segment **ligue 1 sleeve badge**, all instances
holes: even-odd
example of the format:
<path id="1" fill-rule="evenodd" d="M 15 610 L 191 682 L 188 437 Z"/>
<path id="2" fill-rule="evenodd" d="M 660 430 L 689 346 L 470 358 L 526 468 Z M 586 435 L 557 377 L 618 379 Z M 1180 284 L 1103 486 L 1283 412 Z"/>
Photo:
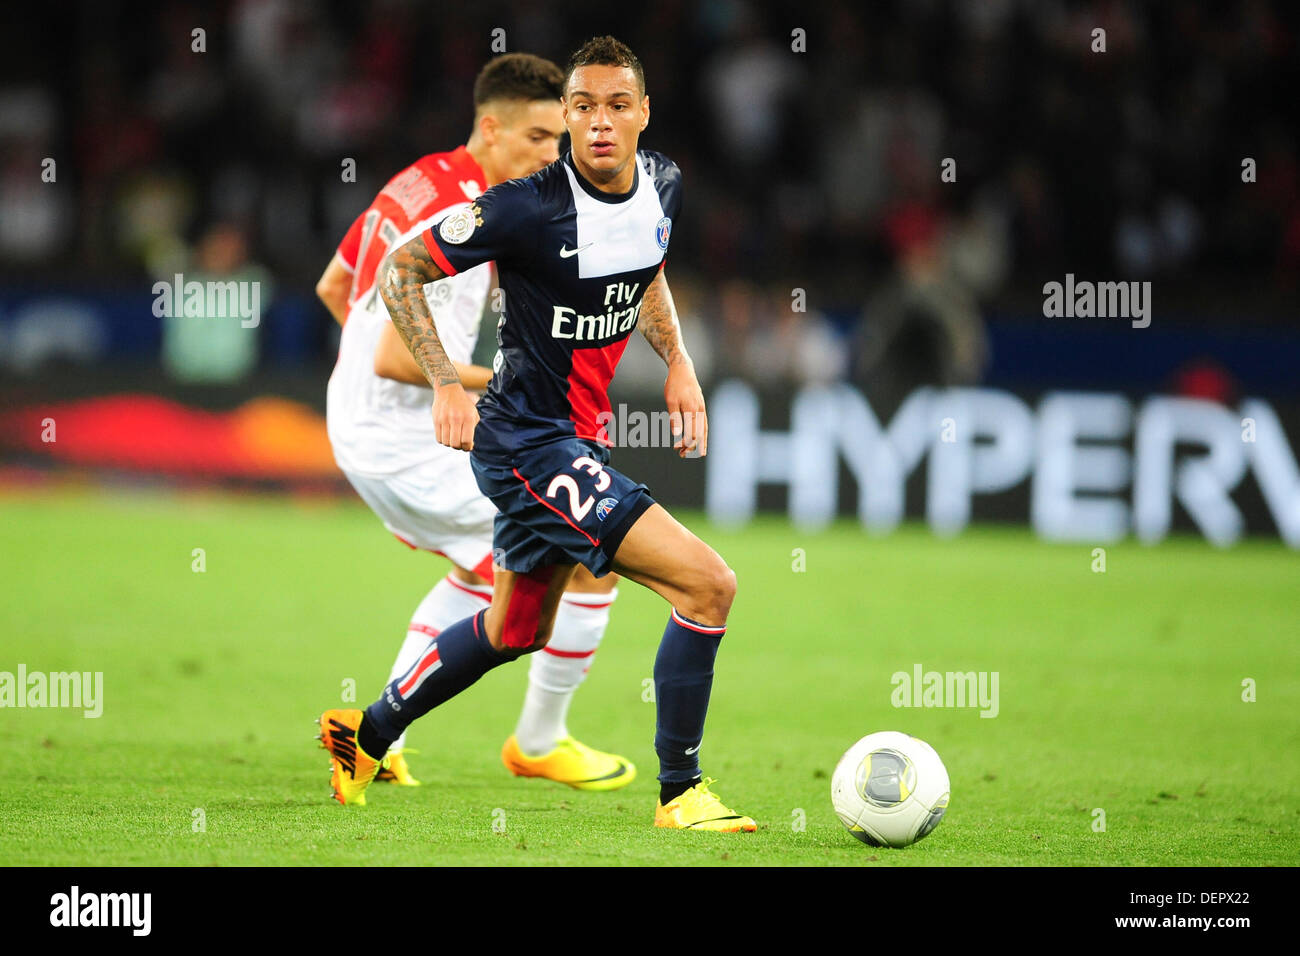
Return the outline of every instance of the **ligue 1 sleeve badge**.
<path id="1" fill-rule="evenodd" d="M 475 205 L 471 205 L 444 218 L 439 229 L 439 234 L 445 242 L 452 244 L 459 244 L 464 242 L 470 237 L 477 226 L 482 225 L 479 207 Z"/>
<path id="2" fill-rule="evenodd" d="M 656 237 L 658 244 L 662 250 L 666 250 L 668 246 L 671 228 L 671 220 L 668 216 L 659 220 L 656 226 Z"/>

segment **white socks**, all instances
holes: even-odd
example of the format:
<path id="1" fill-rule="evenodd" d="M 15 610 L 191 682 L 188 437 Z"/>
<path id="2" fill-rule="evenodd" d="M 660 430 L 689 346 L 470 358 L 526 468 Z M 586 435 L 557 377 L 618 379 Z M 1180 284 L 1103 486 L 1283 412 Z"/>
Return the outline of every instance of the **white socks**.
<path id="1" fill-rule="evenodd" d="M 401 677 L 419 660 L 431 640 L 442 630 L 458 621 L 477 613 L 491 602 L 492 586 L 467 584 L 448 576 L 439 581 L 419 605 L 413 615 L 404 641 L 392 668 L 388 683 Z M 393 752 L 404 748 L 405 736 L 404 732 L 390 747 Z"/>
<path id="2" fill-rule="evenodd" d="M 565 719 L 574 693 L 584 679 L 609 622 L 610 607 L 618 594 L 616 589 L 606 594 L 564 594 L 557 612 L 552 638 L 546 647 L 530 656 L 529 687 L 516 730 L 517 743 L 526 756 L 541 756 L 553 750 L 558 740 L 568 735 Z"/>

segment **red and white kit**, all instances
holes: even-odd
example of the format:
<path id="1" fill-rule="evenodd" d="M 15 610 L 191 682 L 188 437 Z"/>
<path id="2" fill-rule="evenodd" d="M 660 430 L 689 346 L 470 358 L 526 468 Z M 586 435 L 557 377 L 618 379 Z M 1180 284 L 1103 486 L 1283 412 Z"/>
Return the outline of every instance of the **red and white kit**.
<path id="1" fill-rule="evenodd" d="M 464 146 L 450 152 L 427 155 L 394 177 L 354 223 L 338 247 L 338 257 L 354 272 L 347 319 L 342 332 L 338 359 L 327 392 L 327 426 L 337 463 L 360 495 L 394 535 L 413 546 L 441 553 L 463 567 L 477 569 L 485 563 L 489 578 L 494 506 L 479 492 L 466 454 L 437 443 L 431 412 L 433 390 L 376 376 L 373 357 L 381 332 L 390 319 L 375 283 L 376 273 L 385 256 L 445 217 L 464 208 L 484 190 L 487 178 Z M 451 360 L 469 365 L 478 336 L 481 317 L 491 285 L 490 263 L 426 286 L 425 295 L 442 344 Z"/>

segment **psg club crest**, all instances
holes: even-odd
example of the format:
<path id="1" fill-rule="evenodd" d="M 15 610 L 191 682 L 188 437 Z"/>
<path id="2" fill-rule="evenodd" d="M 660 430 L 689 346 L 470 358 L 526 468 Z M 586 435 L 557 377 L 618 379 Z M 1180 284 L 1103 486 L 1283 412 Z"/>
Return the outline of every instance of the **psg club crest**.
<path id="1" fill-rule="evenodd" d="M 667 217 L 663 217 L 657 224 L 656 229 L 656 237 L 658 244 L 662 250 L 666 250 L 668 246 L 671 228 L 671 219 Z"/>
<path id="2" fill-rule="evenodd" d="M 611 497 L 607 497 L 598 502 L 596 509 L 596 515 L 599 520 L 603 521 L 618 503 L 617 499 Z"/>

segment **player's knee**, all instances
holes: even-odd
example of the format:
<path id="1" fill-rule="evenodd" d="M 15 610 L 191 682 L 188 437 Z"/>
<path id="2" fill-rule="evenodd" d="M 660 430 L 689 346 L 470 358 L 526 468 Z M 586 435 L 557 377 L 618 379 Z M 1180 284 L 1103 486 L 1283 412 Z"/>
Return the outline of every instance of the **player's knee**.
<path id="1" fill-rule="evenodd" d="M 514 659 L 541 649 L 545 645 L 545 641 L 537 641 L 535 632 L 528 632 L 510 628 L 508 624 L 504 622 L 495 628 L 488 626 L 487 631 L 488 643 L 499 653 Z M 507 635 L 511 643 L 507 643 Z"/>
<path id="2" fill-rule="evenodd" d="M 553 632 L 553 619 L 548 621 L 539 616 L 535 617 L 508 614 L 495 632 L 490 628 L 488 634 L 490 641 L 496 650 L 519 655 L 533 653 L 542 649 L 549 643 Z"/>
<path id="3" fill-rule="evenodd" d="M 499 633 L 488 632 L 494 646 L 501 650 L 529 653 L 541 649 L 549 640 L 555 612 L 546 613 L 546 598 L 554 572 L 550 568 L 519 575 L 507 601 L 499 625 Z"/>
<path id="4" fill-rule="evenodd" d="M 707 623 L 725 623 L 736 594 L 737 580 L 735 573 L 719 556 L 715 555 L 702 571 L 696 597 L 698 605 L 696 612 Z"/>
<path id="5" fill-rule="evenodd" d="M 537 617 L 530 615 L 508 614 L 501 630 L 500 649 L 528 653 L 539 648 L 538 643 L 544 632 Z M 544 638 L 540 646 L 545 644 Z M 545 637 L 549 640 L 549 633 Z"/>
<path id="6" fill-rule="evenodd" d="M 737 576 L 733 569 L 720 560 L 721 568 L 715 587 L 715 598 L 718 603 L 719 609 L 725 617 L 729 613 L 737 592 Z"/>
<path id="7" fill-rule="evenodd" d="M 541 650 L 547 646 L 552 636 L 553 630 L 549 627 L 543 629 L 540 625 L 534 632 L 532 642 L 523 649 L 523 653 L 530 654 Z"/>

